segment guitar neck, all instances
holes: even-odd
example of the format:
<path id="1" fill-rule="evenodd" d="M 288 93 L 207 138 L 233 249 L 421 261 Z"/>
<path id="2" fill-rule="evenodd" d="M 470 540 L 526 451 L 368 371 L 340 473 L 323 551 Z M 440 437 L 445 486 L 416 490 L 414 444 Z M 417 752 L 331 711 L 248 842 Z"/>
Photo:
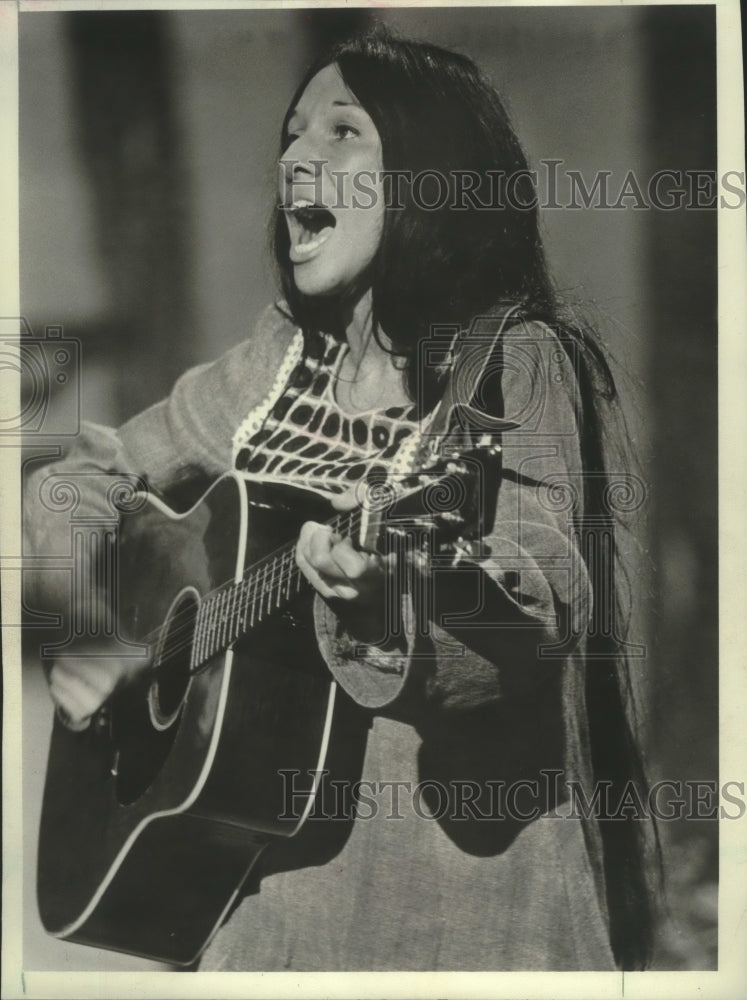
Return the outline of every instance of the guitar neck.
<path id="1" fill-rule="evenodd" d="M 335 533 L 358 541 L 368 549 L 382 551 L 381 540 L 388 532 L 396 531 L 395 522 L 436 529 L 442 545 L 452 544 L 464 535 L 479 537 L 483 532 L 485 519 L 494 517 L 500 473 L 500 447 L 484 434 L 485 440 L 461 455 L 446 455 L 430 470 L 410 475 L 399 483 L 400 491 L 380 494 L 381 504 L 368 510 L 365 517 L 360 507 L 337 515 L 326 523 Z M 230 581 L 204 597 L 197 614 L 190 665 L 195 670 L 293 601 L 308 584 L 295 563 L 295 546 L 292 542 L 246 569 L 239 581 Z M 432 540 L 424 544 L 430 548 Z"/>
<path id="2" fill-rule="evenodd" d="M 246 635 L 272 615 L 286 608 L 309 585 L 296 563 L 294 541 L 247 568 L 239 581 L 230 581 L 213 591 L 203 599 L 197 615 L 190 664 L 191 669 L 197 669 L 215 655 Z M 332 530 L 346 537 L 354 537 L 360 528 L 361 512 L 357 509 L 337 515 L 327 523 Z"/>

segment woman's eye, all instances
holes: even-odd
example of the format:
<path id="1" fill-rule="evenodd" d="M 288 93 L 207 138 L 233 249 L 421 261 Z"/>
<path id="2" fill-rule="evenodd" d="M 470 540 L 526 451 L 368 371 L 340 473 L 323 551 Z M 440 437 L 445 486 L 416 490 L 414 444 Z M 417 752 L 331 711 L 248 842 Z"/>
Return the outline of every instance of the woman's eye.
<path id="1" fill-rule="evenodd" d="M 340 124 L 335 125 L 333 130 L 336 137 L 340 139 L 347 139 L 361 135 L 360 134 L 359 130 L 347 124 L 340 123 Z"/>

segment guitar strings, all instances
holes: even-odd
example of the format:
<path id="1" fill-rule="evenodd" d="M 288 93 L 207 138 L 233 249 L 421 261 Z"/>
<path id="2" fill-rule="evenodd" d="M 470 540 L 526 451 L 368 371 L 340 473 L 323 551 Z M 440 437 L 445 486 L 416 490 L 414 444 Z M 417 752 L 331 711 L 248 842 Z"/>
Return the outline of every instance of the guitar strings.
<path id="1" fill-rule="evenodd" d="M 277 567 L 268 574 L 267 565 L 255 564 L 250 575 L 246 575 L 237 583 L 230 581 L 211 593 L 213 600 L 220 591 L 228 593 L 233 589 L 236 596 L 228 599 L 227 606 L 230 610 L 221 609 L 211 627 L 196 621 L 196 616 L 187 612 L 182 615 L 186 620 L 173 627 L 176 617 L 159 630 L 168 636 L 160 651 L 161 658 L 167 659 L 205 639 L 204 648 L 197 662 L 202 663 L 235 641 L 247 627 L 252 628 L 264 621 L 267 616 L 281 607 L 283 603 L 299 593 L 305 578 L 296 564 L 287 561 L 290 557 L 290 551 L 281 556 Z M 200 627 L 210 630 L 199 635 Z M 269 584 L 269 588 L 265 591 L 264 584 Z"/>
<path id="2" fill-rule="evenodd" d="M 223 610 L 211 633 L 224 631 L 224 640 L 216 649 L 209 652 L 208 658 L 231 644 L 238 636 L 230 638 L 233 626 L 240 621 L 245 623 L 248 613 L 259 599 L 259 612 L 251 627 L 263 620 L 262 604 L 269 598 L 267 614 L 281 606 L 272 607 L 273 592 L 282 597 L 283 588 L 293 584 L 294 577 L 303 581 L 303 575 L 294 560 L 284 568 L 285 560 L 291 559 L 296 542 L 279 547 L 245 569 L 240 581 L 228 580 L 201 596 L 200 608 L 218 600 L 221 594 L 234 590 L 238 595 L 238 607 L 234 606 L 229 614 L 223 617 Z M 141 638 L 140 642 L 157 646 L 165 634 L 166 638 L 159 652 L 161 659 L 169 659 L 193 645 L 196 640 L 196 633 L 199 626 L 194 608 L 180 612 Z M 357 509 L 339 514 L 327 522 L 327 526 L 337 533 L 350 535 L 360 527 L 361 511 Z M 278 561 L 280 572 L 272 571 L 264 582 L 271 584 L 269 592 L 258 594 L 261 575 L 268 576 L 268 569 L 273 561 Z M 235 616 L 237 609 L 244 612 L 239 619 Z M 256 595 L 252 598 L 248 598 L 253 588 Z"/>
<path id="3" fill-rule="evenodd" d="M 219 599 L 221 593 L 228 592 L 233 588 L 240 589 L 247 579 L 253 575 L 258 576 L 263 567 L 265 572 L 268 564 L 273 560 L 282 559 L 296 547 L 294 542 L 279 547 L 245 569 L 240 581 L 228 580 L 202 595 L 200 602 L 201 607 Z M 355 508 L 336 515 L 325 524 L 330 528 L 341 535 L 352 536 L 358 531 L 362 517 L 362 508 Z M 158 642 L 163 632 L 178 631 L 180 627 L 173 628 L 174 624 L 184 618 L 184 625 L 192 634 L 195 616 L 190 609 L 179 613 L 144 636 L 142 642 Z M 411 487 L 405 487 L 405 479 L 399 484 L 398 499 L 415 492 L 422 487 L 422 472 L 412 474 L 407 478 L 411 483 Z"/>
<path id="4" fill-rule="evenodd" d="M 297 594 L 305 580 L 293 557 L 296 542 L 278 547 L 245 569 L 239 581 L 228 580 L 202 595 L 197 612 L 192 608 L 178 613 L 139 640 L 158 647 L 162 637 L 166 637 L 159 651 L 161 660 L 170 658 L 195 645 L 200 639 L 204 640 L 199 665 L 234 642 L 241 633 L 231 634 L 238 623 L 245 632 L 247 616 L 252 612 L 251 628 L 263 621 L 266 616 L 281 607 L 284 587 L 286 601 L 290 599 L 294 579 L 298 581 Z M 325 524 L 332 530 L 345 536 L 352 536 L 359 530 L 362 517 L 361 507 L 338 514 Z M 222 594 L 230 594 L 233 590 L 233 597 L 226 602 L 230 610 L 227 614 L 225 606 L 219 610 L 217 620 L 213 622 L 208 634 L 196 635 L 209 614 L 198 621 L 201 610 L 218 602 Z M 279 566 L 279 574 L 273 568 L 268 580 L 268 569 L 275 561 Z M 269 591 L 258 594 L 261 584 L 269 584 Z M 405 491 L 403 495 L 418 490 L 419 485 Z M 259 609 L 255 620 L 254 612 L 258 601 Z M 267 613 L 263 612 L 263 605 L 267 599 Z M 273 608 L 273 594 L 278 597 Z M 237 611 L 243 612 L 240 617 L 235 616 Z M 419 484 L 421 477 L 414 477 Z"/>
<path id="5" fill-rule="evenodd" d="M 228 580 L 202 595 L 200 605 L 204 606 L 217 600 L 221 593 L 227 593 L 234 588 L 237 592 L 246 586 L 246 596 L 258 588 L 261 574 L 267 575 L 268 567 L 273 560 L 279 560 L 282 568 L 282 560 L 289 558 L 296 543 L 280 547 L 246 568 L 240 581 Z M 165 632 L 169 637 L 184 634 L 189 637 L 183 644 L 164 643 L 162 653 L 172 655 L 191 644 L 195 626 L 195 614 L 190 610 L 179 613 L 144 637 L 143 641 L 158 641 Z M 353 511 L 336 516 L 329 524 L 332 530 L 348 531 L 354 527 L 355 515 L 361 513 Z M 285 583 L 296 574 L 302 575 L 294 562 L 278 574 L 274 574 L 275 583 Z M 252 603 L 256 603 L 258 594 L 254 596 Z M 349 521 L 351 525 L 344 525 L 345 520 Z M 262 595 L 260 605 L 266 598 Z"/>

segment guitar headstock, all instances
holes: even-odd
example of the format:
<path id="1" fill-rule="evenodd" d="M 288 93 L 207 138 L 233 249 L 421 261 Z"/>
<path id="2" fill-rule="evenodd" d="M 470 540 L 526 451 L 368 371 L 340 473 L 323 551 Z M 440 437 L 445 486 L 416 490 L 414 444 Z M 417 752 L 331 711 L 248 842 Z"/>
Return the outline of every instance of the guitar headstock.
<path id="1" fill-rule="evenodd" d="M 360 543 L 362 547 L 383 552 L 391 551 L 394 538 L 411 537 L 416 545 L 434 553 L 476 552 L 480 550 L 482 538 L 492 530 L 501 474 L 501 449 L 491 436 L 485 435 L 478 443 L 463 449 L 451 448 L 445 453 L 434 453 L 432 463 L 417 473 L 377 480 L 368 480 L 361 484 L 361 501 L 362 518 Z"/>

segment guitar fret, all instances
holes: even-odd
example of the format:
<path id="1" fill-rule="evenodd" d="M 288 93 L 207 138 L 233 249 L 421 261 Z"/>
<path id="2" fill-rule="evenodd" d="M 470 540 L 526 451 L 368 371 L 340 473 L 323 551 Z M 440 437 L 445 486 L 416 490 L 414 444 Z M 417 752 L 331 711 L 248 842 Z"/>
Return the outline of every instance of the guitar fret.
<path id="1" fill-rule="evenodd" d="M 264 617 L 269 616 L 271 605 L 272 570 L 272 559 L 265 566 L 264 583 L 262 597 L 262 612 Z"/>
<path id="2" fill-rule="evenodd" d="M 289 553 L 288 564 L 286 590 L 286 599 L 290 600 L 294 573 L 297 571 L 296 567 L 294 550 Z"/>
<path id="3" fill-rule="evenodd" d="M 254 601 L 255 621 L 259 624 L 262 620 L 262 592 L 264 573 L 264 565 L 259 567 L 255 575 L 255 594 Z"/>
<path id="4" fill-rule="evenodd" d="M 262 568 L 255 569 L 254 578 L 254 590 L 252 614 L 252 625 L 259 624 L 261 620 L 261 588 Z"/>
<path id="5" fill-rule="evenodd" d="M 237 592 L 234 625 L 235 632 L 234 636 L 234 640 L 240 638 L 244 631 L 245 601 L 246 577 L 243 577 L 235 586 Z"/>
<path id="6" fill-rule="evenodd" d="M 227 639 L 227 643 L 230 644 L 234 639 L 236 603 L 238 590 L 238 586 L 234 584 L 230 589 L 229 614 L 228 618 Z"/>
<path id="7" fill-rule="evenodd" d="M 224 625 L 223 646 L 227 647 L 230 642 L 232 623 L 233 588 L 230 584 L 226 591 L 225 606 Z"/>
<path id="8" fill-rule="evenodd" d="M 267 586 L 267 562 L 262 567 L 262 571 L 258 582 L 259 592 L 259 602 L 257 606 L 257 621 L 260 622 L 264 619 L 265 615 L 263 605 L 265 597 L 265 589 Z"/>
<path id="9" fill-rule="evenodd" d="M 214 613 L 214 601 L 212 597 L 207 599 L 206 610 L 204 625 L 204 635 L 203 646 L 201 656 L 201 660 L 205 661 L 212 656 L 212 630 L 213 626 L 212 621 L 212 617 Z"/>
<path id="10" fill-rule="evenodd" d="M 200 623 L 203 606 L 201 603 L 195 618 L 195 624 L 192 644 L 190 654 L 190 669 L 193 670 L 199 662 L 199 656 L 202 632 Z"/>
<path id="11" fill-rule="evenodd" d="M 232 612 L 234 596 L 234 590 L 233 585 L 229 585 L 226 591 L 225 608 L 225 622 L 223 643 L 226 648 L 231 641 L 232 625 Z"/>
<path id="12" fill-rule="evenodd" d="M 241 597 L 240 608 L 241 612 L 239 626 L 239 635 L 243 635 L 246 631 L 247 627 L 248 597 L 249 579 L 246 575 L 242 578 L 241 587 Z"/>
<path id="13" fill-rule="evenodd" d="M 197 612 L 197 617 L 195 620 L 195 641 L 192 647 L 192 661 L 190 665 L 193 669 L 202 662 L 202 653 L 205 642 L 205 603 L 203 600 Z"/>
<path id="14" fill-rule="evenodd" d="M 257 576 L 256 571 L 251 573 L 249 587 L 249 599 L 248 604 L 250 612 L 250 622 L 249 620 L 250 627 L 254 627 L 256 610 L 255 599 Z"/>
<path id="15" fill-rule="evenodd" d="M 244 618 L 244 605 L 246 578 L 244 576 L 236 586 L 237 593 L 235 619 L 234 623 L 235 631 L 234 640 L 239 638 L 242 634 L 244 630 L 243 626 Z"/>
<path id="16" fill-rule="evenodd" d="M 225 594 L 223 607 L 222 630 L 222 637 L 221 645 L 224 649 L 228 644 L 230 636 L 230 631 L 231 619 L 230 614 L 232 593 L 230 587 L 225 590 Z"/>
<path id="17" fill-rule="evenodd" d="M 198 664 L 204 662 L 208 657 L 209 622 L 210 600 L 208 599 L 202 603 L 200 610 L 200 634 L 199 647 L 197 659 Z"/>
<path id="18" fill-rule="evenodd" d="M 217 643 L 218 649 L 222 649 L 224 644 L 225 624 L 225 608 L 226 594 L 225 590 L 220 590 L 218 598 L 218 614 Z"/>
<path id="19" fill-rule="evenodd" d="M 282 582 L 283 560 L 282 554 L 281 557 L 274 560 L 273 578 L 272 595 L 271 595 L 273 610 L 280 608 Z"/>
<path id="20" fill-rule="evenodd" d="M 266 585 L 264 595 L 266 606 L 265 612 L 268 617 L 272 610 L 272 598 L 275 560 L 271 559 L 268 563 L 267 570 L 268 583 Z"/>
<path id="21" fill-rule="evenodd" d="M 204 613 L 203 614 L 202 635 L 199 658 L 199 662 L 203 662 L 210 657 L 210 618 L 212 610 L 211 606 L 212 601 L 209 597 L 203 604 Z"/>
<path id="22" fill-rule="evenodd" d="M 235 586 L 231 585 L 227 591 L 226 606 L 226 619 L 225 642 L 226 646 L 230 645 L 232 640 L 233 626 L 233 618 L 235 599 Z"/>
<path id="23" fill-rule="evenodd" d="M 227 647 L 230 627 L 230 615 L 231 591 L 230 588 L 224 591 L 221 626 L 221 649 Z"/>
<path id="24" fill-rule="evenodd" d="M 218 638 L 220 605 L 220 592 L 213 597 L 213 607 L 211 619 L 211 656 L 215 653 L 219 647 Z"/>
<path id="25" fill-rule="evenodd" d="M 211 656 L 217 651 L 217 638 L 219 606 L 219 592 L 213 594 L 211 601 L 210 628 L 209 639 L 210 637 L 210 647 L 209 651 Z"/>
<path id="26" fill-rule="evenodd" d="M 255 604 L 256 614 L 256 620 L 258 624 L 263 620 L 262 604 L 264 583 L 266 568 L 264 564 L 258 569 L 256 576 Z"/>
<path id="27" fill-rule="evenodd" d="M 214 597 L 214 608 L 212 618 L 211 641 L 212 639 L 212 653 L 215 653 L 219 647 L 220 608 L 221 591 L 218 591 Z"/>
<path id="28" fill-rule="evenodd" d="M 278 609 L 281 607 L 283 599 L 283 589 L 285 568 L 286 554 L 282 553 L 277 562 L 278 569 L 274 596 L 275 608 Z"/>
<path id="29" fill-rule="evenodd" d="M 271 558 L 267 565 L 267 570 L 265 573 L 265 588 L 263 598 L 266 603 L 265 614 L 269 615 L 272 610 L 272 579 L 275 574 L 275 560 Z"/>
<path id="30" fill-rule="evenodd" d="M 240 629 L 239 634 L 243 634 L 247 628 L 248 596 L 249 578 L 243 576 L 241 583 L 241 595 L 240 608 L 241 612 L 240 623 Z"/>
<path id="31" fill-rule="evenodd" d="M 273 594 L 275 583 L 275 559 L 271 559 L 269 564 L 270 570 L 270 579 L 269 586 L 267 590 L 267 613 L 270 614 L 273 606 Z"/>
<path id="32" fill-rule="evenodd" d="M 278 571 L 274 589 L 274 604 L 276 609 L 280 608 L 282 600 L 282 594 L 283 572 L 285 555 L 283 554 L 277 562 Z"/>

